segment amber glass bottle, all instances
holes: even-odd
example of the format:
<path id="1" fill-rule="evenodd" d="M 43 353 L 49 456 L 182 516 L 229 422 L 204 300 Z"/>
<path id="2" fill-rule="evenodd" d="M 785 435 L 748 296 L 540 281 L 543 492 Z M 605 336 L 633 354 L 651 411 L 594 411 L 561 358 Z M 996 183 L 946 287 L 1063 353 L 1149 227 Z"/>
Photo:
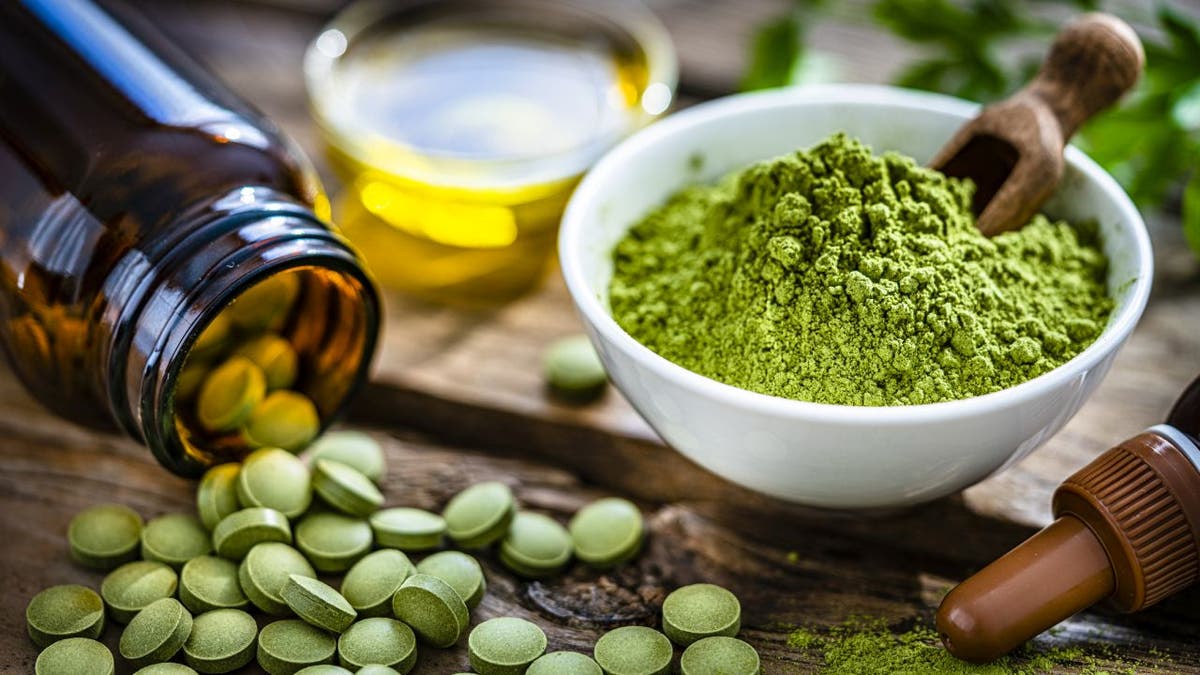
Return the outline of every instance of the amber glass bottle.
<path id="1" fill-rule="evenodd" d="M 13 0 L 0 4 L 0 339 L 18 376 L 35 396 L 64 418 L 95 427 L 116 426 L 147 444 L 165 467 L 192 476 L 210 464 L 245 450 L 237 441 L 207 437 L 176 412 L 175 383 L 196 337 L 239 294 L 269 278 L 284 274 L 298 276 L 299 295 L 277 328 L 299 354 L 299 375 L 293 388 L 314 401 L 323 426 L 335 417 L 365 378 L 380 321 L 377 295 L 355 252 L 324 222 L 328 204 L 306 162 L 274 128 L 125 8 L 79 0 Z"/>

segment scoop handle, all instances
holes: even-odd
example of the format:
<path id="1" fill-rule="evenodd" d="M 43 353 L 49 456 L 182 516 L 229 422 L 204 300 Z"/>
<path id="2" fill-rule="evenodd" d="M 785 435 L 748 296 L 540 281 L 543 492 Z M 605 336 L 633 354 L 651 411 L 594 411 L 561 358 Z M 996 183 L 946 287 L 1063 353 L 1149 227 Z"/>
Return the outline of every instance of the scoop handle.
<path id="1" fill-rule="evenodd" d="M 1137 82 L 1145 61 L 1144 49 L 1134 30 L 1127 23 L 1112 15 L 1098 12 L 1083 14 L 1069 23 L 1059 32 L 1038 74 L 1028 87 L 1028 91 L 1045 103 L 1060 123 L 1064 144 L 1083 123 L 1098 112 L 1110 106 Z"/>

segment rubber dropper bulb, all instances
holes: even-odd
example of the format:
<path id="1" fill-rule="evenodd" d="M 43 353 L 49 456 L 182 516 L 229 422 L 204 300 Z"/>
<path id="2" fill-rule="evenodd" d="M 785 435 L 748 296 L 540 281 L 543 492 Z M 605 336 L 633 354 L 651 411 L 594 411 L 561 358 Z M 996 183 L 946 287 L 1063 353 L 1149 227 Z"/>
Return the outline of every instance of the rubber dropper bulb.
<path id="1" fill-rule="evenodd" d="M 1200 451 L 1191 437 L 1168 425 L 1157 426 L 1112 448 L 1065 481 L 1054 494 L 1053 507 L 1056 521 L 952 590 L 940 605 L 935 622 L 946 648 L 957 657 L 976 663 L 997 659 L 1034 636 L 1099 601 L 1110 597 L 1120 610 L 1132 612 L 1145 608 L 1197 581 L 1200 570 Z"/>

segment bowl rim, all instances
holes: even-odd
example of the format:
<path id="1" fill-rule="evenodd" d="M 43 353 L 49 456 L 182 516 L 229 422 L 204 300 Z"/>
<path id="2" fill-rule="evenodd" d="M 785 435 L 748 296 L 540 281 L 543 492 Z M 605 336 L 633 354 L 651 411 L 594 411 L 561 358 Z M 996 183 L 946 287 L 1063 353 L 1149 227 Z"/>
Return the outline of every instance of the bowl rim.
<path id="1" fill-rule="evenodd" d="M 875 105 L 904 105 L 949 114 L 971 116 L 980 105 L 950 96 L 883 85 L 859 84 L 820 84 L 731 95 L 700 104 L 670 116 L 631 136 L 604 156 L 585 177 L 572 196 L 563 216 L 559 239 L 560 265 L 568 290 L 583 318 L 598 334 L 643 367 L 662 377 L 725 404 L 778 416 L 860 426 L 874 423 L 904 426 L 926 424 L 1020 405 L 1065 385 L 1067 381 L 1089 371 L 1119 347 L 1134 329 L 1147 304 L 1153 277 L 1153 258 L 1150 240 L 1140 213 L 1117 181 L 1078 148 L 1067 146 L 1065 162 L 1114 197 L 1123 229 L 1128 229 L 1136 249 L 1136 274 L 1126 302 L 1118 308 L 1096 341 L 1069 361 L 1028 381 L 999 391 L 963 399 L 924 404 L 889 406 L 860 406 L 799 401 L 746 390 L 701 375 L 660 356 L 628 334 L 605 309 L 584 274 L 581 262 L 585 212 L 596 208 L 603 185 L 633 157 L 643 153 L 666 138 L 714 120 L 772 108 L 840 104 Z"/>

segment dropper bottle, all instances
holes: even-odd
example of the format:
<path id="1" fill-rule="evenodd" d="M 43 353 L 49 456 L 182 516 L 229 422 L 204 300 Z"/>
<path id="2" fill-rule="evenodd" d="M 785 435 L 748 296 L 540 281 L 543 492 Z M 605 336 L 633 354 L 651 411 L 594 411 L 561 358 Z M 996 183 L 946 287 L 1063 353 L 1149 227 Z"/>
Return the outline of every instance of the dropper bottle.
<path id="1" fill-rule="evenodd" d="M 1052 508 L 1056 521 L 952 590 L 940 605 L 935 622 L 946 648 L 957 657 L 974 662 L 986 662 L 1002 656 L 1048 628 L 1107 598 L 1122 612 L 1138 612 L 1193 584 L 1200 576 L 1200 418 L 1200 381 L 1197 377 L 1178 399 L 1165 424 L 1154 426 L 1112 448 L 1063 482 L 1053 495 Z"/>

